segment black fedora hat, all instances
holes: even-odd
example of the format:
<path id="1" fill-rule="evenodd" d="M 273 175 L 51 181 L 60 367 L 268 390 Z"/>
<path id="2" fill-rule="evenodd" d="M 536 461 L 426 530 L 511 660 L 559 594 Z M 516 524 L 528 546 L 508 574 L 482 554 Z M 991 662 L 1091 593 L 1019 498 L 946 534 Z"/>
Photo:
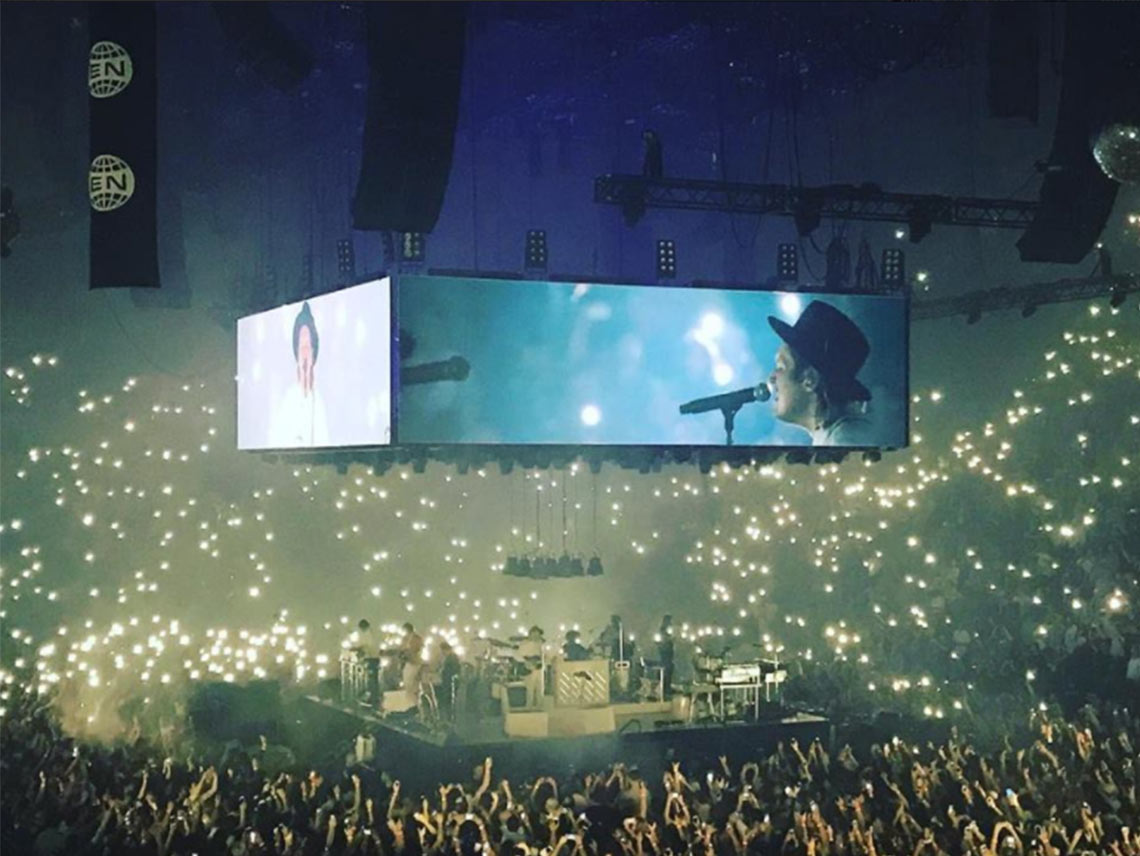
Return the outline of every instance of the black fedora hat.
<path id="1" fill-rule="evenodd" d="M 777 318 L 769 315 L 768 320 L 776 334 L 795 351 L 797 355 L 819 371 L 834 395 L 849 400 L 866 401 L 871 398 L 870 390 L 855 378 L 869 355 L 870 347 L 866 336 L 850 318 L 830 304 L 814 299 L 804 310 L 793 326 Z"/>

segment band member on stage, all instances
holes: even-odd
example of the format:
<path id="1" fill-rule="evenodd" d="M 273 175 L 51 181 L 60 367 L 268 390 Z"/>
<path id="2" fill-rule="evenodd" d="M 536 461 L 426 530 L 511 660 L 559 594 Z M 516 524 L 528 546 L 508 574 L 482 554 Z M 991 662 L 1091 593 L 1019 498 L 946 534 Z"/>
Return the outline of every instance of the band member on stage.
<path id="1" fill-rule="evenodd" d="M 329 431 L 325 405 L 315 381 L 315 368 L 320 351 L 320 342 L 315 319 L 307 300 L 294 320 L 292 336 L 292 349 L 296 370 L 296 383 L 289 386 L 276 408 L 271 429 L 272 445 L 279 448 L 321 446 L 329 446 Z"/>
<path id="2" fill-rule="evenodd" d="M 356 630 L 351 633 L 348 641 L 351 648 L 363 659 L 368 675 L 366 694 L 366 702 L 377 703 L 379 698 L 380 682 L 379 647 L 379 641 L 367 619 L 361 619 L 358 623 Z"/>
<path id="3" fill-rule="evenodd" d="M 541 708 L 543 689 L 543 654 L 544 634 L 541 628 L 536 625 L 531 627 L 525 639 L 518 645 L 518 656 L 529 666 L 529 671 L 525 680 L 527 691 L 527 705 L 531 708 Z"/>
<path id="4" fill-rule="evenodd" d="M 409 622 L 403 625 L 404 637 L 399 650 L 402 663 L 402 685 L 410 700 L 413 705 L 418 704 L 423 663 L 422 656 L 424 641 L 422 637 L 415 632 L 413 624 Z"/>
<path id="5" fill-rule="evenodd" d="M 453 718 L 455 695 L 458 689 L 458 683 L 461 667 L 460 660 L 453 647 L 447 640 L 443 640 L 440 645 L 441 660 L 439 670 L 441 681 L 441 687 L 437 697 L 440 711 L 444 718 L 449 720 Z"/>
<path id="6" fill-rule="evenodd" d="M 776 355 L 775 367 L 768 381 L 777 419 L 800 427 L 809 433 L 813 446 L 855 446 L 874 445 L 877 439 L 866 411 L 872 393 L 856 377 L 871 352 L 868 340 L 860 328 L 846 315 L 828 303 L 813 299 L 793 326 L 776 317 L 769 317 L 769 323 L 783 341 Z"/>
<path id="7" fill-rule="evenodd" d="M 362 618 L 358 623 L 356 631 L 350 637 L 351 647 L 361 650 L 366 658 L 373 658 L 378 656 L 379 648 L 379 641 L 368 620 Z"/>
<path id="8" fill-rule="evenodd" d="M 605 650 L 607 656 L 614 661 L 630 658 L 630 640 L 624 632 L 622 618 L 615 614 L 611 616 L 610 622 L 599 635 L 596 646 Z"/>
<path id="9" fill-rule="evenodd" d="M 565 640 L 562 647 L 562 652 L 564 660 L 569 661 L 583 661 L 589 659 L 589 652 L 580 642 L 580 632 L 572 629 L 567 632 Z"/>
<path id="10" fill-rule="evenodd" d="M 662 691 L 664 700 L 671 697 L 672 682 L 674 670 L 675 649 L 672 620 L 672 615 L 666 614 L 663 618 L 657 634 L 658 657 L 663 673 Z"/>

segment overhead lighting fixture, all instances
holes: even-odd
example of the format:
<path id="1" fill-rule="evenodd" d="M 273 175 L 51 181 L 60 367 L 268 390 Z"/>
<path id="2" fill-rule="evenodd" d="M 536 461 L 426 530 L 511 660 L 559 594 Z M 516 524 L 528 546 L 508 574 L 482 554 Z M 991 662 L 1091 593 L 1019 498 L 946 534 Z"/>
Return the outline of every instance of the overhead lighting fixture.
<path id="1" fill-rule="evenodd" d="M 915 244 L 919 243 L 931 232 L 933 221 L 931 214 L 923 205 L 919 204 L 910 209 L 908 213 L 908 227 L 909 241 Z"/>
<path id="2" fill-rule="evenodd" d="M 902 288 L 905 283 L 905 254 L 903 250 L 895 248 L 883 249 L 882 255 L 880 280 L 883 286 L 889 288 Z"/>
<path id="3" fill-rule="evenodd" d="M 407 263 L 422 263 L 426 256 L 426 243 L 424 233 L 418 232 L 401 232 L 400 237 L 400 261 Z"/>
<path id="4" fill-rule="evenodd" d="M 675 241 L 671 239 L 658 239 L 657 244 L 656 269 L 658 279 L 674 279 L 677 271 L 676 260 L 676 248 Z"/>
<path id="5" fill-rule="evenodd" d="M 351 279 L 355 276 L 355 255 L 353 242 L 351 238 L 343 238 L 338 240 L 336 245 L 337 255 L 337 267 L 338 273 Z"/>
<path id="6" fill-rule="evenodd" d="M 546 270 L 548 265 L 547 235 L 545 230 L 527 230 L 526 237 L 524 267 L 528 270 Z"/>
<path id="7" fill-rule="evenodd" d="M 798 251 L 795 243 L 779 243 L 777 251 L 777 279 L 782 282 L 798 282 Z"/>
<path id="8" fill-rule="evenodd" d="M 819 198 L 803 198 L 796 202 L 793 208 L 793 217 L 797 232 L 802 237 L 808 237 L 821 223 L 822 205 Z"/>

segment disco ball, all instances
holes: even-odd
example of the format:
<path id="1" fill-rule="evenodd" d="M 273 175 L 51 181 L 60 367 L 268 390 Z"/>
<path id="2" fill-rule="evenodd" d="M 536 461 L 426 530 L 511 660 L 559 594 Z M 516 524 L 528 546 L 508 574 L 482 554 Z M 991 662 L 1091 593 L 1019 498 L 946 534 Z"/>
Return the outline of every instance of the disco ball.
<path id="1" fill-rule="evenodd" d="M 1095 158 L 1105 175 L 1114 180 L 1123 183 L 1140 183 L 1140 125 L 1113 124 L 1104 128 L 1095 139 L 1092 151 Z"/>
<path id="2" fill-rule="evenodd" d="M 129 84 L 133 76 L 133 65 L 129 54 L 122 46 L 110 41 L 100 41 L 92 45 L 89 56 L 89 93 L 96 98 L 109 98 L 122 92 Z"/>
<path id="3" fill-rule="evenodd" d="M 113 155 L 105 154 L 96 157 L 92 162 L 89 173 L 89 194 L 91 205 L 95 210 L 104 212 L 113 210 L 125 204 L 133 195 L 135 184 L 135 177 L 129 165 L 123 160 Z"/>

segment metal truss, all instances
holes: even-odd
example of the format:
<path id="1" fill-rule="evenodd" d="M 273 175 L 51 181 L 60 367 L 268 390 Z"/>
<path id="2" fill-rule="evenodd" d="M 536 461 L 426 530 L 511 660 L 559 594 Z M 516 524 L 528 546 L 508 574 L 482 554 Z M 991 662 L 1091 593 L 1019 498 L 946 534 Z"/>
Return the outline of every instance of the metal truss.
<path id="1" fill-rule="evenodd" d="M 1029 227 L 1039 204 L 1034 201 L 891 193 L 874 184 L 851 185 L 841 184 L 816 187 L 797 187 L 773 184 L 754 184 L 678 178 L 649 178 L 633 175 L 604 175 L 595 179 L 594 201 L 631 208 L 662 208 L 831 218 L 909 224 L 917 220 L 932 224 L 1021 229 Z"/>
<path id="2" fill-rule="evenodd" d="M 1066 279 L 1048 283 L 1036 283 L 1019 286 L 1005 286 L 973 292 L 958 296 L 911 302 L 911 320 L 928 320 L 963 314 L 970 321 L 977 321 L 984 313 L 1013 309 L 1029 310 L 1049 304 L 1107 297 L 1115 297 L 1122 300 L 1126 295 L 1140 292 L 1140 274 L 1124 274 L 1108 277 Z"/>

